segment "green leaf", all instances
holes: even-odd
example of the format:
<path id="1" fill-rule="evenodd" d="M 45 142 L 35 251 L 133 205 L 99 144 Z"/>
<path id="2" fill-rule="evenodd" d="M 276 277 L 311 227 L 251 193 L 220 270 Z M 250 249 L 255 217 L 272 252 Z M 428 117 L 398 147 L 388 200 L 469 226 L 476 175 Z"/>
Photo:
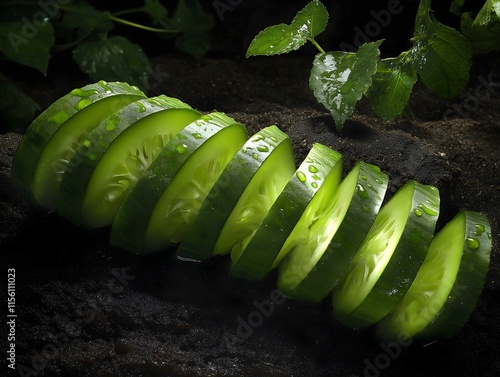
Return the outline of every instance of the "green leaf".
<path id="1" fill-rule="evenodd" d="M 210 49 L 210 41 L 208 36 L 208 32 L 213 26 L 213 18 L 205 13 L 199 2 L 196 0 L 192 1 L 180 0 L 171 22 L 173 28 L 180 31 L 183 35 L 179 36 L 180 40 L 176 42 L 177 47 L 183 51 L 188 53 L 198 58 L 204 55 Z"/>
<path id="2" fill-rule="evenodd" d="M 299 33 L 305 35 L 307 39 L 312 39 L 326 29 L 328 23 L 329 15 L 325 6 L 319 0 L 313 0 L 300 11 L 296 15 L 291 24 L 291 27 Z"/>
<path id="3" fill-rule="evenodd" d="M 457 95 L 469 81 L 469 71 L 471 63 L 472 49 L 468 40 L 459 32 L 436 21 L 430 14 L 430 0 L 422 0 L 418 9 L 413 44 L 410 54 L 414 70 L 418 73 L 424 84 L 433 92 L 445 98 L 451 98 Z"/>
<path id="4" fill-rule="evenodd" d="M 37 111 L 41 110 L 40 109 L 39 105 L 30 97 L 23 93 L 19 87 L 14 83 L 1 74 L 0 75 L 0 122 L 5 131 L 24 132 Z"/>
<path id="5" fill-rule="evenodd" d="M 64 12 L 61 22 L 57 25 L 58 35 L 59 39 L 69 42 L 87 37 L 95 31 L 106 32 L 114 28 L 113 22 L 109 18 L 109 12 L 97 10 L 91 5 L 86 2 L 79 2 L 72 5 L 71 9 Z"/>
<path id="6" fill-rule="evenodd" d="M 465 0 L 453 0 L 450 5 L 450 12 L 458 16 L 462 15 L 461 14 L 461 9 L 465 2 Z"/>
<path id="7" fill-rule="evenodd" d="M 487 54 L 500 49 L 500 19 L 492 14 L 487 23 L 485 20 L 479 21 L 477 17 L 473 20 L 471 12 L 466 13 L 462 14 L 461 25 L 462 32 L 468 39 L 471 43 L 473 48 L 474 54 Z"/>
<path id="8" fill-rule="evenodd" d="M 104 40 L 92 42 L 82 42 L 73 52 L 73 58 L 83 72 L 89 75 L 92 80 L 123 81 L 143 88 L 147 86 L 148 72 L 151 72 L 151 64 L 148 58 L 139 46 L 132 43 L 124 37 L 115 36 Z"/>
<path id="9" fill-rule="evenodd" d="M 295 16 L 290 25 L 284 24 L 273 25 L 261 31 L 252 41 L 246 53 L 246 57 L 261 55 L 267 56 L 287 53 L 298 49 L 309 40 L 313 41 L 315 36 L 319 34 L 325 30 L 328 22 L 328 11 L 322 3 L 316 0 L 313 0 Z"/>
<path id="10" fill-rule="evenodd" d="M 372 85 L 367 92 L 367 96 L 371 103 L 376 114 L 383 119 L 388 120 L 392 120 L 402 113 L 408 102 L 414 86 L 417 80 L 417 75 L 413 68 L 405 59 L 406 53 L 404 53 L 397 58 L 384 59 L 379 62 L 377 71 L 373 77 Z"/>
<path id="11" fill-rule="evenodd" d="M 0 23 L 0 51 L 9 59 L 17 63 L 34 68 L 46 75 L 49 62 L 51 57 L 50 50 L 55 41 L 53 26 L 48 20 L 34 23 L 24 17 L 22 20 L 18 21 Z"/>
<path id="12" fill-rule="evenodd" d="M 277 24 L 269 27 L 263 30 L 254 38 L 246 52 L 246 57 L 261 55 L 268 56 L 287 53 L 298 49 L 308 41 L 304 34 L 299 33 L 289 25 L 285 24 Z"/>
<path id="13" fill-rule="evenodd" d="M 314 61 L 310 76 L 309 85 L 317 100 L 322 104 L 330 111 L 335 121 L 337 130 L 341 131 L 344 123 L 352 114 L 358 101 L 372 84 L 372 77 L 377 70 L 377 63 L 379 58 L 380 52 L 378 48 L 383 41 L 377 41 L 364 44 L 359 49 L 357 53 L 338 51 L 317 54 Z"/>
<path id="14" fill-rule="evenodd" d="M 168 13 L 167 9 L 161 4 L 159 0 L 145 0 L 143 8 L 144 12 L 148 14 L 152 19 L 154 24 L 158 24 L 163 25 L 167 19 Z"/>

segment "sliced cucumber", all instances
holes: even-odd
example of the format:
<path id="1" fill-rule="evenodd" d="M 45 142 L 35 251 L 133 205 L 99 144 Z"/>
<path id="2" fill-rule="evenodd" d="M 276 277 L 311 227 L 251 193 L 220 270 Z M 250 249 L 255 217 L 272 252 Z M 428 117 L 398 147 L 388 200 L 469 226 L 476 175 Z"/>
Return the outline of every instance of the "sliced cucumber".
<path id="1" fill-rule="evenodd" d="M 236 155 L 228 164 L 203 203 L 197 216 L 187 229 L 184 239 L 180 244 L 177 254 L 182 257 L 196 259 L 205 259 L 216 254 L 224 254 L 241 244 L 246 244 L 258 227 L 276 198 L 295 171 L 295 167 L 291 142 L 287 135 L 274 126 L 270 126 L 253 135 Z"/>
<path id="2" fill-rule="evenodd" d="M 358 162 L 341 183 L 331 200 L 329 207 L 319 217 L 309 224 L 299 224 L 303 230 L 300 234 L 307 234 L 292 242 L 293 248 L 279 267 L 278 287 L 286 296 L 297 299 L 318 302 L 327 296 L 336 284 L 360 246 L 365 236 L 373 223 L 381 205 L 387 188 L 388 178 L 378 167 L 362 162 Z"/>
<path id="3" fill-rule="evenodd" d="M 342 155 L 326 146 L 315 143 L 293 177 L 289 181 L 277 199 L 245 248 L 241 247 L 232 250 L 231 257 L 233 262 L 230 273 L 233 276 L 251 280 L 262 280 L 269 272 L 283 245 L 313 197 L 321 190 L 328 192 L 333 192 L 338 184 L 342 169 Z"/>
<path id="4" fill-rule="evenodd" d="M 489 265 L 492 245 L 490 225 L 487 218 L 482 214 L 469 211 L 462 211 L 455 216 L 433 239 L 426 258 L 415 279 L 401 302 L 392 314 L 385 318 L 378 326 L 377 330 L 379 337 L 386 339 L 394 339 L 399 336 L 432 339 L 449 337 L 463 327 L 473 310 L 483 288 Z"/>
<path id="5" fill-rule="evenodd" d="M 435 187 L 421 184 L 415 181 L 410 181 L 395 194 L 381 209 L 360 248 L 353 258 L 344 276 L 333 291 L 333 307 L 335 317 L 346 325 L 358 328 L 369 326 L 379 321 L 392 311 L 401 300 L 415 277 L 425 257 L 434 232 L 439 212 L 439 193 Z"/>
<path id="6" fill-rule="evenodd" d="M 179 100 L 163 96 L 135 101 L 112 114 L 90 133 L 82 143 L 70 162 L 72 170 L 66 172 L 61 183 L 59 194 L 59 213 L 78 225 L 90 228 L 107 226 L 111 224 L 122 201 L 144 171 L 173 136 L 189 123 L 199 118 L 201 114 Z"/>
<path id="7" fill-rule="evenodd" d="M 196 216 L 203 200 L 229 161 L 247 140 L 248 136 L 245 127 L 222 113 L 213 113 L 202 117 L 184 128 L 169 142 L 141 177 L 121 206 L 113 223 L 110 240 L 112 245 L 136 252 L 147 253 L 166 249 L 170 244 L 180 242 L 185 229 Z"/>
<path id="8" fill-rule="evenodd" d="M 146 96 L 139 89 L 125 83 L 101 81 L 76 89 L 57 100 L 35 119 L 24 134 L 15 154 L 12 169 L 12 179 L 17 188 L 34 202 L 48 209 L 55 209 L 57 202 L 57 194 L 62 175 L 67 168 L 70 159 L 77 147 L 92 129 L 111 113 L 128 104 Z"/>

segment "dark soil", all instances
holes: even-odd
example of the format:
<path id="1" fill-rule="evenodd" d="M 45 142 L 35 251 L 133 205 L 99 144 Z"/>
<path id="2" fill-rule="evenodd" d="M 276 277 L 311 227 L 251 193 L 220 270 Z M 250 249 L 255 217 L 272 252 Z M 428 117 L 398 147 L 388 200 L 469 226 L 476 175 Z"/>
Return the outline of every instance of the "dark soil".
<path id="1" fill-rule="evenodd" d="M 198 63 L 174 57 L 156 59 L 157 79 L 152 78 L 150 95 L 162 93 L 179 98 L 204 112 L 223 111 L 247 126 L 250 134 L 270 124 L 276 124 L 292 138 L 298 163 L 314 142 L 323 143 L 345 154 L 345 172 L 359 159 L 377 165 L 391 177 L 389 196 L 410 179 L 437 186 L 441 193 L 442 207 L 439 228 L 461 209 L 485 212 L 491 221 L 494 244 L 490 270 L 480 299 L 466 326 L 452 338 L 424 344 L 415 342 L 410 345 L 381 344 L 375 340 L 370 329 L 360 331 L 344 327 L 332 318 L 330 302 L 310 304 L 287 300 L 275 305 L 272 313 L 262 318 L 255 314 L 258 306 L 275 294 L 275 273 L 259 284 L 228 277 L 228 258 L 215 258 L 201 265 L 179 261 L 170 253 L 148 257 L 139 257 L 108 246 L 109 229 L 91 231 L 77 228 L 54 213 L 49 213 L 26 202 L 10 187 L 10 165 L 21 135 L 11 133 L 0 135 L 0 244 L 2 255 L 2 292 L 6 290 L 7 268 L 16 268 L 16 362 L 20 375 L 57 376 L 368 376 L 446 377 L 469 376 L 497 377 L 500 373 L 500 251 L 498 247 L 500 236 L 500 115 L 498 66 L 482 62 L 475 64 L 469 87 L 453 103 L 436 97 L 420 86 L 415 89 L 410 108 L 404 117 L 394 122 L 381 122 L 363 100 L 342 134 L 336 132 L 331 117 L 315 100 L 308 87 L 309 58 L 291 57 L 233 60 L 208 59 Z M 73 88 L 86 84 L 85 78 L 67 82 L 64 76 L 32 86 L 30 93 L 46 106 Z M 1 374 L 18 375 L 3 363 Z M 230 336 L 239 336 L 240 341 L 230 346 Z M 242 326 L 243 321 L 256 324 L 253 328 Z"/>

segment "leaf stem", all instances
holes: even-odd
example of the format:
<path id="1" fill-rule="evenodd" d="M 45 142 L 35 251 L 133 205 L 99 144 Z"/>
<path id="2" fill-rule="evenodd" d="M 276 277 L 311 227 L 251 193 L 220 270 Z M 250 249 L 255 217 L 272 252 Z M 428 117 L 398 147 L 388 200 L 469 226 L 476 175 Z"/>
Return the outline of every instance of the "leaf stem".
<path id="1" fill-rule="evenodd" d="M 309 38 L 309 40 L 321 53 L 325 53 L 325 52 L 321 46 L 316 42 L 314 38 Z"/>
<path id="2" fill-rule="evenodd" d="M 117 23 L 121 23 L 122 24 L 140 29 L 157 33 L 170 33 L 174 34 L 180 32 L 177 30 L 172 30 L 155 28 L 143 25 L 123 19 L 116 17 L 112 15 L 109 15 L 108 18 L 113 21 Z"/>

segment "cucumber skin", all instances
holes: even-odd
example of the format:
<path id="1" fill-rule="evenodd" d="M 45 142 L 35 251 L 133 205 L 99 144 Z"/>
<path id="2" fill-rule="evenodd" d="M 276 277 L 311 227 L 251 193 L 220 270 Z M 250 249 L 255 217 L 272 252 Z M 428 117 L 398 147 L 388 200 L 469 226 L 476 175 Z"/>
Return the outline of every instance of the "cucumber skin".
<path id="1" fill-rule="evenodd" d="M 360 329 L 373 325 L 389 314 L 401 300 L 413 281 L 427 254 L 427 251 L 433 236 L 439 211 L 439 192 L 435 187 L 424 185 L 416 181 L 408 181 L 405 186 L 415 184 L 414 193 L 409 215 L 403 232 L 391 258 L 381 275 L 364 301 L 352 312 L 344 316 L 336 315 L 334 307 L 334 315 L 340 322 L 347 326 Z M 426 203 L 437 216 L 429 215 L 422 211 L 421 216 L 417 216 L 416 211 L 420 210 L 419 205 L 423 204 L 429 196 L 433 203 Z M 428 232 L 423 233 L 425 222 L 430 222 Z"/>
<path id="2" fill-rule="evenodd" d="M 93 102 L 115 95 L 129 95 L 146 98 L 146 95 L 137 88 L 126 83 L 114 82 L 108 83 L 102 80 L 97 83 L 87 85 L 81 88 L 76 89 L 55 101 L 32 122 L 25 133 L 17 149 L 13 159 L 11 178 L 14 185 L 18 190 L 34 204 L 38 204 L 34 197 L 32 189 L 32 183 L 39 160 L 45 146 L 59 127 L 63 125 L 66 121 L 80 111 L 85 110 L 87 106 L 78 106 L 79 102 L 83 99 Z M 77 95 L 81 91 L 85 92 L 94 91 L 98 92 L 84 97 Z"/>
<path id="3" fill-rule="evenodd" d="M 127 196 L 116 217 L 111 230 L 110 242 L 112 246 L 119 247 L 137 253 L 149 253 L 153 251 L 145 249 L 144 240 L 150 217 L 160 197 L 177 172 L 188 159 L 201 146 L 213 136 L 228 127 L 242 127 L 246 136 L 246 129 L 240 124 L 234 121 L 216 119 L 209 121 L 198 119 L 189 125 L 171 140 L 156 159 L 144 173 L 137 183 L 132 192 Z M 185 147 L 185 151 L 181 153 L 176 152 L 176 146 L 181 142 Z M 192 133 L 199 133 L 202 137 L 198 139 L 188 137 Z"/>
<path id="4" fill-rule="evenodd" d="M 375 218 L 382 203 L 388 182 L 388 176 L 375 166 L 361 162 L 359 177 L 366 176 L 366 180 L 362 179 L 364 186 L 372 191 L 368 197 L 358 200 L 358 187 L 353 194 L 356 200 L 349 206 L 345 217 L 324 253 L 308 275 L 290 291 L 279 286 L 286 296 L 294 299 L 315 302 L 323 300 L 332 290 L 346 271 L 351 260 L 363 241 Z M 365 203 L 370 199 L 371 203 Z M 363 207 L 368 208 L 366 212 Z"/>
<path id="5" fill-rule="evenodd" d="M 471 211 L 463 211 L 465 215 L 465 221 L 466 225 L 465 236 L 477 239 L 481 246 L 477 249 L 471 249 L 465 241 L 460 265 L 456 280 L 452 288 L 449 296 L 442 308 L 435 318 L 431 321 L 427 327 L 417 334 L 416 338 L 423 340 L 435 340 L 439 338 L 449 338 L 461 329 L 467 322 L 475 307 L 485 283 L 485 278 L 489 269 L 490 261 L 490 253 L 492 245 L 492 241 L 488 234 L 491 234 L 491 227 L 485 215 Z M 481 235 L 477 235 L 475 225 L 477 224 L 485 224 L 485 229 Z"/>
<path id="6" fill-rule="evenodd" d="M 87 228 L 92 228 L 93 226 L 84 222 L 82 218 L 82 206 L 86 191 L 92 175 L 97 164 L 109 145 L 126 129 L 131 126 L 136 122 L 148 116 L 156 113 L 160 111 L 166 111 L 172 105 L 190 109 L 189 105 L 178 103 L 178 100 L 172 101 L 167 97 L 163 95 L 155 98 L 149 98 L 135 101 L 114 113 L 102 122 L 101 125 L 88 135 L 88 140 L 92 141 L 91 147 L 80 146 L 79 150 L 75 153 L 69 165 L 75 165 L 72 169 L 67 171 L 64 175 L 60 186 L 58 208 L 61 216 L 80 226 Z M 116 126 L 111 132 L 103 129 L 110 122 L 117 121 Z M 98 155 L 98 159 L 92 159 L 88 156 L 92 154 Z M 103 125 L 102 131 L 98 128 Z"/>
<path id="7" fill-rule="evenodd" d="M 217 181 L 208 194 L 200 209 L 199 214 L 186 230 L 183 241 L 181 242 L 177 251 L 177 255 L 184 258 L 199 260 L 207 259 L 213 255 L 213 249 L 226 222 L 241 196 L 257 171 L 271 153 L 265 152 L 256 152 L 259 147 L 271 148 L 270 152 L 281 143 L 291 143 L 289 137 L 275 126 L 270 126 L 263 129 L 249 139 L 241 149 L 229 162 Z M 259 162 L 253 157 L 252 153 L 258 153 Z"/>
<path id="8" fill-rule="evenodd" d="M 238 260 L 232 264 L 230 275 L 248 280 L 263 280 L 270 271 L 279 252 L 309 203 L 323 183 L 326 177 L 339 163 L 342 167 L 343 156 L 337 152 L 320 144 L 314 144 L 309 153 L 297 170 L 306 176 L 305 182 L 301 181 L 295 173 L 278 197 L 260 226 Z M 320 171 L 325 174 L 317 188 L 312 187 L 309 183 L 315 181 L 313 175 L 318 174 L 310 172 L 308 167 L 312 164 L 321 166 Z"/>

